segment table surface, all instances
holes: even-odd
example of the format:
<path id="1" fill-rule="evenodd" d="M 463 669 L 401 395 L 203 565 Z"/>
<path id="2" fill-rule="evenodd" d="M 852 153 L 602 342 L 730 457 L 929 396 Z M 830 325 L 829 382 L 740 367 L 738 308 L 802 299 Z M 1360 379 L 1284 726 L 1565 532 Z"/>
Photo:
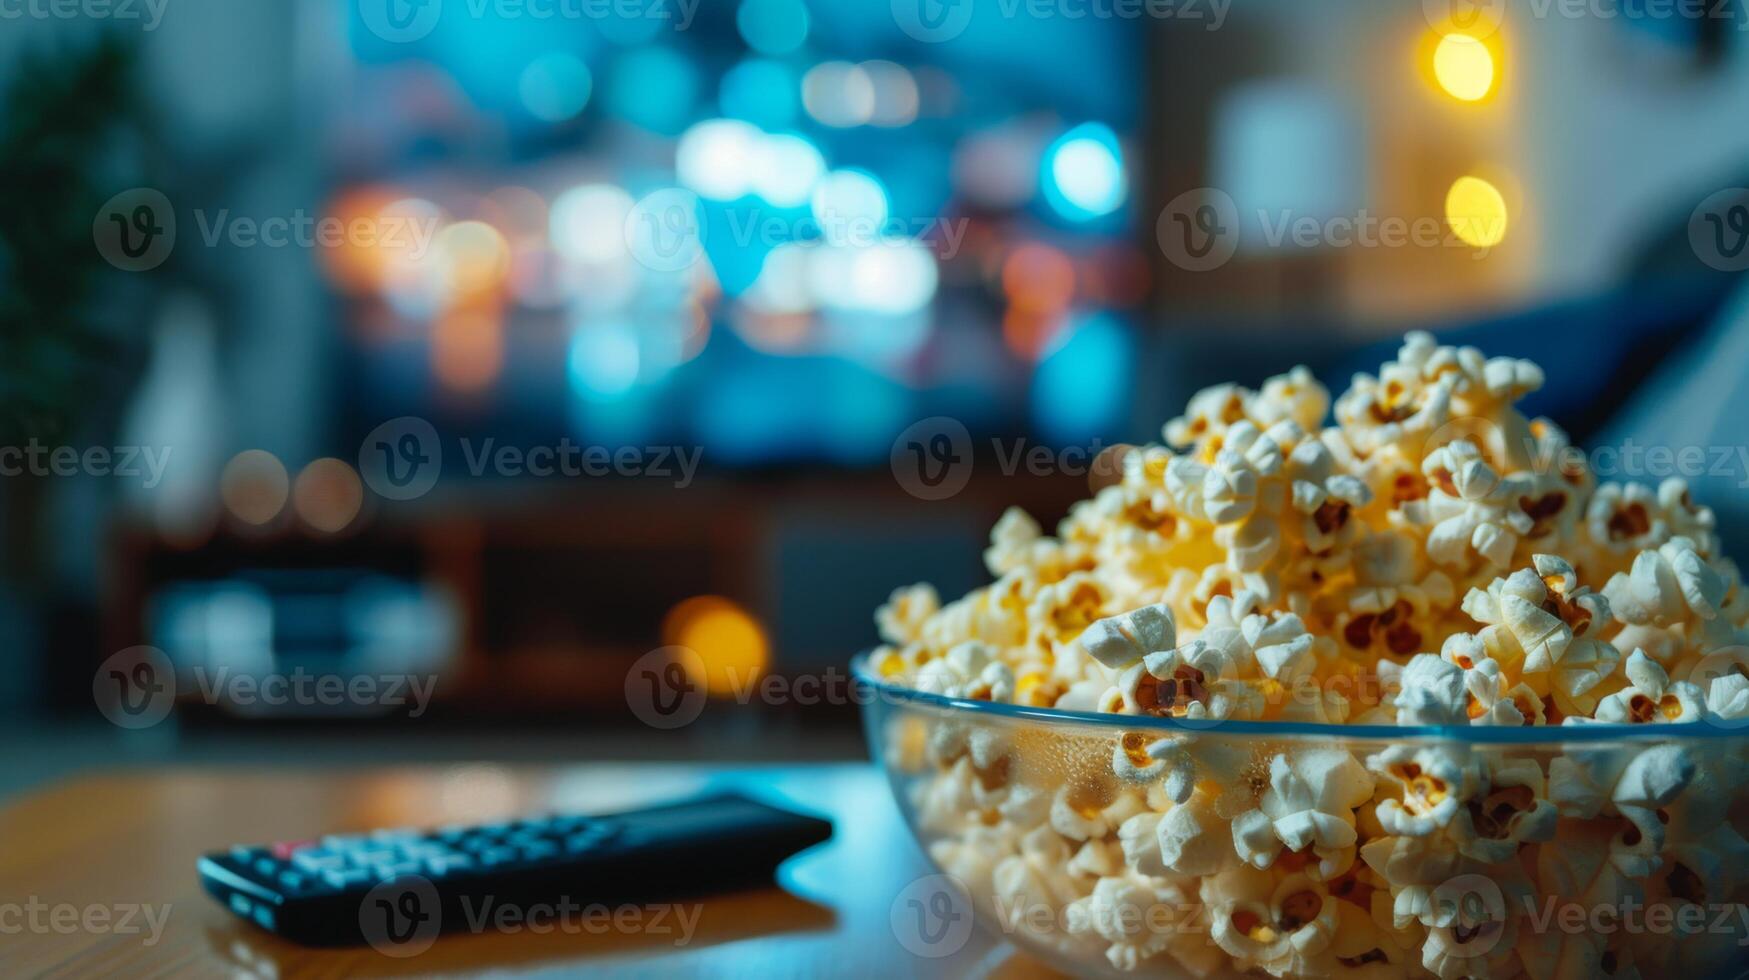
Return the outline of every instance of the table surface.
<path id="1" fill-rule="evenodd" d="M 490 973 L 540 976 L 713 976 L 809 977 L 815 976 L 1052 977 L 1043 965 L 980 931 L 950 955 L 927 958 L 908 952 L 895 931 L 894 909 L 908 886 L 930 871 L 903 824 L 882 776 L 867 765 L 736 768 L 657 764 L 533 767 L 467 764 L 360 770 L 181 770 L 87 777 L 38 790 L 0 811 L 0 977 L 222 977 L 461 976 Z M 198 855 L 239 843 L 259 843 L 378 828 L 493 820 L 540 812 L 606 812 L 726 787 L 833 817 L 834 840 L 790 859 L 772 886 L 697 900 L 690 939 L 677 930 L 447 933 L 417 956 L 397 960 L 371 949 L 313 950 L 296 946 L 241 922 L 204 895 L 194 869 Z M 78 923 L 93 910 L 113 923 L 88 930 Z M 153 910 L 162 929 L 154 942 L 143 909 Z"/>

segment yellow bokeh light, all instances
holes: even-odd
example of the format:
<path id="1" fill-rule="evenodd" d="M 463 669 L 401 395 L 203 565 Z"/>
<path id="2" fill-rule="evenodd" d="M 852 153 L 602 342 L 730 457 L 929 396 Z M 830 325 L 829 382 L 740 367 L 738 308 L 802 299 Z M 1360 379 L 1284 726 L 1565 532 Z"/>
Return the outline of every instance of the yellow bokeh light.
<path id="1" fill-rule="evenodd" d="M 1445 204 L 1446 218 L 1454 234 L 1467 244 L 1480 248 L 1492 247 L 1503 240 L 1507 231 L 1508 217 L 1506 203 L 1500 191 L 1488 181 L 1472 176 L 1464 176 L 1457 179 L 1448 191 Z"/>
<path id="2" fill-rule="evenodd" d="M 1433 64 L 1435 77 L 1441 87 L 1452 96 L 1463 101 L 1477 101 L 1486 96 L 1493 86 L 1495 71 L 1494 59 L 1486 45 L 1476 38 L 1461 34 L 1447 34 L 1440 39 L 1434 53 Z"/>
<path id="3" fill-rule="evenodd" d="M 509 276 L 510 247 L 503 234 L 493 226 L 482 221 L 470 220 L 449 225 L 437 234 L 431 245 L 452 295 L 463 299 L 495 292 Z"/>
<path id="4" fill-rule="evenodd" d="M 704 666 L 705 677 L 697 679 L 712 697 L 728 697 L 749 689 L 764 674 L 769 662 L 769 643 L 764 630 L 752 615 L 731 601 L 717 596 L 700 596 L 678 603 L 664 619 L 663 632 L 666 643 L 695 651 Z"/>

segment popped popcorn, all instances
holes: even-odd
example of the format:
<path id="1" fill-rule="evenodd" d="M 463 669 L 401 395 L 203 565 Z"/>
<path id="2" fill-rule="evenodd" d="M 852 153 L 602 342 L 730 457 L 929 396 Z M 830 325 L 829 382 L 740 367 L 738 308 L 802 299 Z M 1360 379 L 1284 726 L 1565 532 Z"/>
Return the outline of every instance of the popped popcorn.
<path id="1" fill-rule="evenodd" d="M 1367 766 L 1389 789 L 1389 794 L 1377 806 L 1376 817 L 1384 832 L 1398 836 L 1423 837 L 1449 827 L 1466 799 L 1474 793 L 1479 774 L 1453 751 L 1443 748 L 1419 748 L 1407 746 L 1395 746 L 1368 759 Z"/>
<path id="2" fill-rule="evenodd" d="M 1696 721 L 1704 717 L 1707 711 L 1703 693 L 1696 685 L 1683 681 L 1672 682 L 1664 668 L 1649 658 L 1640 650 L 1635 650 L 1628 660 L 1624 669 L 1630 682 L 1629 686 L 1602 699 L 1596 707 L 1595 718 L 1600 721 L 1629 724 Z"/>
<path id="3" fill-rule="evenodd" d="M 901 646 L 921 641 L 923 625 L 940 610 L 939 596 L 933 586 L 923 583 L 894 590 L 887 604 L 878 609 L 876 616 L 882 638 L 889 643 Z"/>
<path id="4" fill-rule="evenodd" d="M 1053 530 L 1016 507 L 1001 515 L 983 557 L 994 582 L 946 604 L 925 584 L 895 591 L 876 617 L 883 644 L 868 660 L 881 680 L 959 698 L 1123 716 L 1113 727 L 1055 726 L 1028 717 L 980 725 L 959 714 L 883 731 L 887 762 L 911 782 L 904 798 L 935 863 L 1005 910 L 1042 901 L 1063 919 L 1011 924 L 1015 938 L 1098 968 L 1202 977 L 1249 971 L 1280 977 L 1565 977 L 1706 974 L 1738 952 L 1733 934 L 1670 937 L 1553 928 L 1538 902 L 1742 912 L 1748 922 L 1749 848 L 1749 753 L 1730 732 L 1749 729 L 1749 589 L 1721 549 L 1716 517 L 1676 478 L 1655 487 L 1599 482 L 1558 425 L 1521 414 L 1516 402 L 1545 382 L 1540 367 L 1410 333 L 1392 361 L 1334 398 L 1304 367 L 1267 379 L 1258 390 L 1224 384 L 1198 392 L 1156 445 L 1128 449 L 1117 481 L 1074 506 Z M 1453 882 L 1487 882 L 1480 906 L 1453 904 Z M 1402 737 L 1343 736 L 1342 725 L 1404 726 Z M 1510 729 L 1547 727 L 1549 738 L 1518 746 Z M 1132 913 L 1173 906 L 1165 926 Z"/>
<path id="5" fill-rule="evenodd" d="M 1335 878 L 1347 870 L 1353 861 L 1357 834 L 1354 827 L 1353 809 L 1371 797 L 1374 780 L 1346 750 L 1312 750 L 1274 756 L 1270 763 L 1270 786 L 1260 797 L 1258 811 L 1267 816 L 1269 826 L 1282 845 L 1292 852 L 1310 852 L 1319 860 L 1306 871 L 1324 879 Z M 1265 852 L 1273 859 L 1274 852 L 1266 846 L 1255 850 L 1250 860 L 1254 866 Z"/>
<path id="6" fill-rule="evenodd" d="M 1426 499 L 1406 504 L 1403 509 L 1409 521 L 1430 527 L 1426 542 L 1428 556 L 1441 566 L 1466 567 L 1478 556 L 1495 568 L 1507 567 L 1521 537 L 1533 531 L 1535 521 L 1518 503 L 1522 484 L 1504 478 L 1490 466 L 1475 443 L 1463 438 L 1434 450 L 1423 462 L 1423 473 L 1432 486 Z"/>
<path id="7" fill-rule="evenodd" d="M 1710 621 L 1719 617 L 1726 590 L 1724 578 L 1703 559 L 1690 539 L 1675 536 L 1655 549 L 1642 550 L 1635 558 L 1630 572 L 1617 573 L 1605 587 L 1604 593 L 1624 623 L 1663 625 L 1694 619 Z"/>
<path id="8" fill-rule="evenodd" d="M 1460 378 L 1450 370 L 1455 366 L 1455 353 L 1449 348 L 1439 348 L 1429 334 L 1418 332 L 1408 334 L 1397 361 L 1385 365 L 1377 377 L 1359 373 L 1348 391 L 1335 401 L 1335 411 L 1343 437 L 1361 455 L 1374 453 L 1385 447 L 1430 434 L 1450 418 L 1452 397 Z"/>
<path id="9" fill-rule="evenodd" d="M 1158 604 L 1094 622 L 1079 638 L 1080 646 L 1097 661 L 1109 668 L 1121 669 L 1141 661 L 1151 654 L 1169 650 L 1176 646 L 1176 624 L 1168 607 Z"/>
<path id="10" fill-rule="evenodd" d="M 1095 933 L 1109 943 L 1105 954 L 1112 964 L 1120 970 L 1133 970 L 1142 962 L 1168 948 L 1174 938 L 1173 932 L 1149 929 L 1147 919 L 1154 909 L 1179 907 L 1185 902 L 1182 892 L 1175 887 L 1155 884 L 1147 879 L 1121 875 L 1100 877 L 1091 894 L 1069 904 L 1069 932 L 1074 933 Z"/>
<path id="11" fill-rule="evenodd" d="M 1478 634 L 1487 653 L 1502 666 L 1503 676 L 1526 682 L 1536 695 L 1551 697 L 1554 706 L 1565 715 L 1590 715 L 1598 701 L 1594 689 L 1614 673 L 1621 658 L 1618 648 L 1599 638 L 1610 616 L 1608 600 L 1579 585 L 1572 566 L 1556 556 L 1536 555 L 1533 569 L 1522 569 L 1505 578 L 1497 578 L 1485 589 L 1472 589 L 1464 599 L 1463 610 L 1486 627 Z"/>
<path id="12" fill-rule="evenodd" d="M 1241 866 L 1204 880 L 1201 893 L 1209 908 L 1213 940 L 1234 959 L 1240 969 L 1256 966 L 1276 976 L 1316 974 L 1324 968 L 1324 955 L 1335 940 L 1339 919 L 1337 904 L 1322 883 L 1302 874 L 1282 874 Z"/>
<path id="13" fill-rule="evenodd" d="M 1213 874 L 1236 863 L 1236 854 L 1228 820 L 1218 811 L 1216 794 L 1200 791 L 1168 810 L 1156 827 L 1156 841 L 1162 863 L 1172 874 L 1198 877 Z"/>

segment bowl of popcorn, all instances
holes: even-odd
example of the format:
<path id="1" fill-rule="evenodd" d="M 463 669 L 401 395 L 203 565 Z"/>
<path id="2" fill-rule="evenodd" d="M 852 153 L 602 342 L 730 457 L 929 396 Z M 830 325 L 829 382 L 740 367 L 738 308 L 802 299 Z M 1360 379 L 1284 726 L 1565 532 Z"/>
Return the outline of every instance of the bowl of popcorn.
<path id="1" fill-rule="evenodd" d="M 1250 390 L 1229 384 L 1203 391 L 1164 430 L 1165 444 L 1128 450 L 1119 481 L 1073 507 L 1052 537 L 1018 509 L 1001 517 L 984 558 L 995 581 L 945 605 L 927 584 L 898 590 L 876 616 L 885 644 L 856 659 L 870 743 L 924 852 L 983 927 L 1071 973 L 1171 976 L 1572 978 L 1736 975 L 1749 964 L 1749 604 L 1736 565 L 1720 553 L 1712 515 L 1675 479 L 1656 487 L 1598 482 L 1560 428 L 1515 407 L 1544 377 L 1535 364 L 1445 345 L 1417 332 L 1376 376 L 1361 374 L 1336 401 L 1303 367 Z"/>

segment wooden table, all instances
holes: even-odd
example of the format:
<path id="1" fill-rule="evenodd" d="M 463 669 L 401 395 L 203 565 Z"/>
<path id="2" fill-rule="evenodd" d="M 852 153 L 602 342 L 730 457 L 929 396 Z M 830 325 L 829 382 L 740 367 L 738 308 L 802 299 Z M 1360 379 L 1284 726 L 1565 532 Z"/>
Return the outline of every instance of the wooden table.
<path id="1" fill-rule="evenodd" d="M 0 810 L 0 977 L 234 977 L 452 976 L 509 972 L 540 976 L 820 976 L 1050 976 L 1042 965 L 978 931 L 952 955 L 928 958 L 906 951 L 891 922 L 896 899 L 929 868 L 901 822 L 883 778 L 870 767 L 846 765 L 746 769 L 654 764 L 535 768 L 474 764 L 373 770 L 179 770 L 86 778 L 45 788 Z M 370 949 L 314 950 L 298 947 L 247 925 L 208 899 L 193 868 L 198 854 L 238 843 L 257 843 L 384 827 L 489 820 L 544 811 L 607 811 L 726 786 L 832 816 L 835 839 L 786 863 L 777 886 L 702 899 L 691 938 L 645 932 L 467 932 L 445 935 L 420 955 L 397 960 Z M 157 914 L 161 932 L 152 940 L 145 909 Z"/>

